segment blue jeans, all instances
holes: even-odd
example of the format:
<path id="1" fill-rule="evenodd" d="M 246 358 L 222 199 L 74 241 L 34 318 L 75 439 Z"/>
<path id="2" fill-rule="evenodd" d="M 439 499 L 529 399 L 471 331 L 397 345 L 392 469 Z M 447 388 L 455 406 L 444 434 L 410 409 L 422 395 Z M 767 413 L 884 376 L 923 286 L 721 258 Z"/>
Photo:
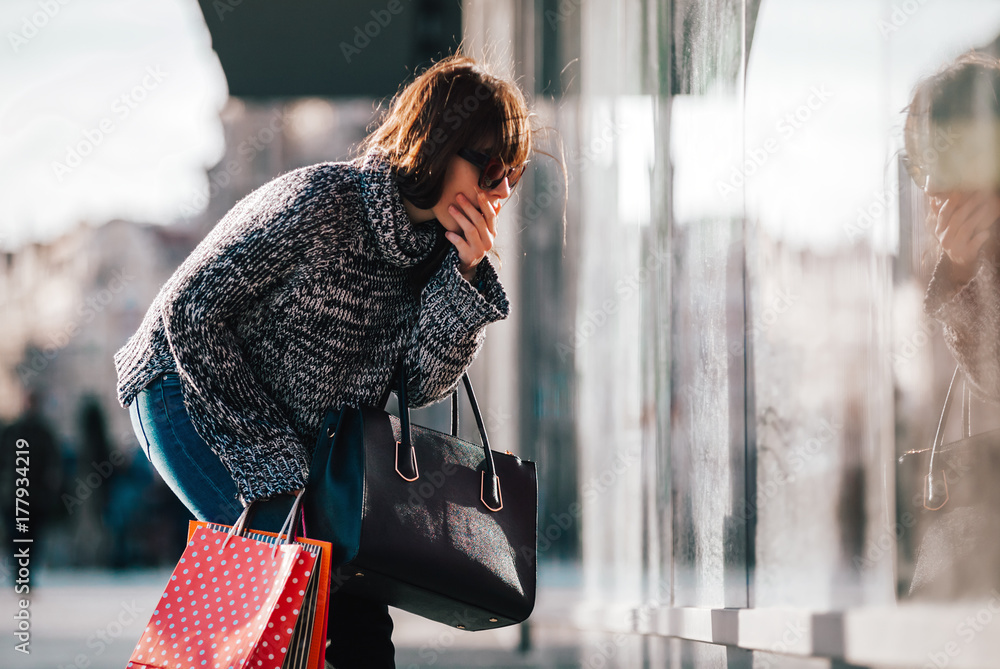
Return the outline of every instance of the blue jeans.
<path id="1" fill-rule="evenodd" d="M 133 428 L 144 453 L 169 487 L 199 520 L 228 524 L 234 523 L 242 511 L 235 482 L 219 458 L 195 430 L 184 406 L 180 378 L 175 372 L 159 375 L 143 389 L 128 407 Z M 325 657 L 338 669 L 394 667 L 394 647 L 391 640 L 392 622 L 385 605 L 340 592 L 331 592 L 327 637 L 332 641 Z M 294 497 L 283 495 L 272 499 L 254 503 L 247 525 L 256 529 L 278 532 L 290 509 Z"/>
<path id="2" fill-rule="evenodd" d="M 141 391 L 129 407 L 132 425 L 144 453 L 166 483 L 197 519 L 225 524 L 233 524 L 242 510 L 235 483 L 219 458 L 196 432 L 185 410 L 180 379 L 176 373 L 167 373 L 158 377 Z"/>

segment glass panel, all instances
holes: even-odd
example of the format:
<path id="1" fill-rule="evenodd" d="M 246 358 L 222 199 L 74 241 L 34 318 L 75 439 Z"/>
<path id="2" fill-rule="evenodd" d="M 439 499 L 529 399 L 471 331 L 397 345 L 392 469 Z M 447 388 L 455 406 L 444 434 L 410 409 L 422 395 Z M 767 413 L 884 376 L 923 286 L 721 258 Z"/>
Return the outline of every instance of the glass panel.
<path id="1" fill-rule="evenodd" d="M 996 62 L 1000 7 L 996 3 L 967 1 L 929 6 L 903 20 L 902 14 L 882 26 L 893 29 L 889 43 L 891 110 L 898 111 L 891 120 L 899 198 L 890 203 L 898 218 L 900 245 L 895 279 L 892 362 L 896 390 L 898 475 L 896 523 L 886 533 L 899 537 L 898 584 L 900 597 L 927 600 L 994 596 L 1000 583 L 1000 497 L 995 492 L 1000 474 L 1000 437 L 990 431 L 1000 428 L 1000 355 L 997 347 L 1000 288 L 997 278 L 997 223 L 1000 218 L 1000 67 Z M 942 429 L 940 445 L 932 462 L 930 452 L 953 374 L 952 409 Z"/>
<path id="2" fill-rule="evenodd" d="M 583 507 L 582 542 L 585 587 L 598 615 L 619 625 L 630 621 L 632 609 L 642 605 L 647 528 L 643 494 L 643 443 L 650 444 L 654 413 L 647 408 L 643 372 L 647 358 L 643 346 L 646 317 L 657 270 L 668 261 L 651 242 L 651 182 L 654 157 L 654 98 L 642 94 L 640 57 L 635 47 L 645 27 L 637 17 L 643 4 L 634 0 L 623 3 L 591 3 L 580 6 L 582 54 L 579 108 L 579 142 L 566 158 L 571 171 L 570 200 L 580 200 L 578 219 L 579 256 L 577 309 L 571 349 L 576 361 L 577 413 L 581 498 Z M 634 46 L 623 50 L 620 43 Z"/>
<path id="3" fill-rule="evenodd" d="M 998 246 L 987 233 L 1000 219 L 1000 90 L 993 63 L 948 87 L 940 79 L 924 91 L 942 105 L 937 126 L 925 119 L 906 154 L 903 122 L 916 85 L 972 48 L 996 55 L 1000 27 L 1000 4 L 979 0 L 934 3 L 875 0 L 731 0 L 584 4 L 563 17 L 566 43 L 579 44 L 579 61 L 570 63 L 573 112 L 555 111 L 576 143 L 569 143 L 571 248 L 577 249 L 575 320 L 572 336 L 585 586 L 589 603 L 609 620 L 626 604 L 644 600 L 631 623 L 652 629 L 662 606 L 845 608 L 892 603 L 916 581 L 931 585 L 920 594 L 938 599 L 979 593 L 1000 558 L 1000 506 L 963 511 L 995 486 L 991 435 L 980 440 L 982 459 L 942 457 L 931 502 L 944 501 L 944 475 L 950 484 L 945 515 L 924 509 L 924 460 L 902 454 L 930 446 L 957 356 L 978 395 L 1000 397 Z M 983 203 L 964 212 L 986 249 L 969 290 L 963 274 L 933 274 L 943 247 L 929 226 L 981 190 Z M 971 433 L 1000 428 L 1000 411 L 973 396 Z M 945 433 L 945 443 L 963 438 L 963 421 L 956 414 Z M 926 315 L 924 303 L 940 289 L 942 311 Z M 940 560 L 927 562 L 928 546 L 938 548 Z M 962 563 L 962 549 L 977 557 Z"/>
<path id="4" fill-rule="evenodd" d="M 672 247 L 670 360 L 672 405 L 670 409 L 669 443 L 673 516 L 674 605 L 730 607 L 746 605 L 746 527 L 734 513 L 745 493 L 743 366 L 743 248 L 741 184 L 730 189 L 729 197 L 720 196 L 715 184 L 725 165 L 738 163 L 742 144 L 743 2 L 723 1 L 674 4 L 675 40 L 675 95 L 671 98 L 670 158 L 673 169 L 670 243 Z"/>
<path id="5" fill-rule="evenodd" d="M 756 524 L 751 602 L 756 606 L 843 607 L 892 601 L 895 582 L 904 597 L 915 579 L 924 595 L 945 598 L 970 593 L 992 578 L 1000 547 L 973 537 L 996 536 L 1000 520 L 994 510 L 966 510 L 964 498 L 952 501 L 950 515 L 925 511 L 921 492 L 926 456 L 908 456 L 897 470 L 895 456 L 929 446 L 956 360 L 935 320 L 924 315 L 924 300 L 942 286 L 949 300 L 962 281 L 930 281 L 940 247 L 925 224 L 931 203 L 920 189 L 931 171 L 944 181 L 929 190 L 956 200 L 975 190 L 995 191 L 996 145 L 989 139 L 997 130 L 995 63 L 982 72 L 986 86 L 960 86 L 938 95 L 951 123 L 922 124 L 904 161 L 903 119 L 916 84 L 968 49 L 991 42 L 1000 30 L 1000 13 L 995 3 L 893 4 L 859 0 L 839 3 L 763 0 L 747 69 L 744 161 L 728 177 L 746 182 L 748 294 L 756 474 L 745 515 Z M 982 320 L 993 302 L 991 288 L 975 294 L 978 307 L 953 324 L 967 333 L 970 374 L 997 367 L 994 327 Z M 942 460 L 933 505 L 944 499 L 944 476 L 950 471 L 955 482 L 970 470 L 978 473 L 951 488 L 977 494 L 993 484 L 991 455 L 969 468 L 966 450 L 953 461 Z M 972 403 L 976 431 L 997 427 L 995 411 Z M 987 229 L 1000 217 L 999 202 L 993 210 L 984 203 L 979 221 Z M 961 421 L 955 417 L 947 441 L 961 438 Z M 969 549 L 980 558 L 963 562 L 958 553 Z M 968 141 L 952 125 L 971 127 Z M 897 537 L 901 538 L 898 566 L 894 560 Z M 911 180 L 907 166 L 924 182 Z"/>
<path id="6" fill-rule="evenodd" d="M 883 98 L 885 41 L 875 28 L 882 4 L 874 1 L 826 2 L 762 1 L 747 69 L 746 142 L 742 163 L 730 172 L 729 182 L 745 179 L 748 228 L 748 339 L 751 357 L 756 476 L 743 514 L 755 522 L 755 566 L 751 600 L 754 606 L 840 607 L 867 601 L 863 578 L 877 581 L 867 595 L 877 601 L 889 590 L 889 570 L 859 571 L 853 561 L 865 549 L 866 528 L 884 526 L 887 520 L 879 446 L 891 442 L 892 399 L 888 365 L 887 316 L 890 310 L 889 257 L 894 240 L 883 222 L 866 230 L 859 240 L 850 239 L 855 207 L 885 193 L 884 167 L 889 154 Z"/>

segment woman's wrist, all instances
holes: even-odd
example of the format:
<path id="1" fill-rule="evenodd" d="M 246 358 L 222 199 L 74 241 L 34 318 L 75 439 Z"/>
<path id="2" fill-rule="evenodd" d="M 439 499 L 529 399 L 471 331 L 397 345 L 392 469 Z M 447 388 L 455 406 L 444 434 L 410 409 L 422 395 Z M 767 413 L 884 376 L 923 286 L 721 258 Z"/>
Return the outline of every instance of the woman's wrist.
<path id="1" fill-rule="evenodd" d="M 477 266 L 473 266 L 468 269 L 462 269 L 460 265 L 459 270 L 461 275 L 464 279 L 470 283 L 472 283 L 474 279 L 477 272 Z"/>
<path id="2" fill-rule="evenodd" d="M 947 275 L 950 282 L 957 285 L 963 285 L 967 283 L 974 277 L 977 268 L 975 261 L 966 263 L 958 263 L 948 257 L 948 270 Z"/>
<path id="3" fill-rule="evenodd" d="M 305 489 L 298 489 L 291 491 L 286 491 L 282 493 L 278 493 L 280 495 L 296 496 Z M 238 498 L 245 509 L 250 503 L 239 493 Z M 266 498 L 257 498 L 260 499 L 271 499 L 274 497 L 268 497 Z"/>

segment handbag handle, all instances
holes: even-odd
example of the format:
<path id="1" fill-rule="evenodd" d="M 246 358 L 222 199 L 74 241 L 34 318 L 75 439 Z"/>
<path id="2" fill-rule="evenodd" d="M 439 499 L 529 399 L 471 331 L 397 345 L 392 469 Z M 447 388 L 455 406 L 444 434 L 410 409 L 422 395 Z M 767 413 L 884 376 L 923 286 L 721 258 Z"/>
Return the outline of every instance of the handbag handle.
<path id="1" fill-rule="evenodd" d="M 495 512 L 501 510 L 503 506 L 499 478 L 496 474 L 494 459 L 489 444 L 486 430 L 468 373 L 464 372 L 462 378 L 479 430 L 484 451 L 484 470 L 481 474 L 481 500 L 488 510 Z M 396 443 L 396 471 L 405 481 L 412 482 L 419 478 L 416 454 L 411 441 L 409 411 L 405 387 L 406 373 L 405 365 L 402 361 L 399 366 L 398 393 L 401 428 L 401 440 Z M 458 437 L 458 416 L 457 393 L 457 386 L 452 393 L 452 436 Z"/>
<path id="2" fill-rule="evenodd" d="M 932 446 L 929 459 L 928 473 L 925 478 L 924 495 L 924 508 L 934 511 L 941 509 L 947 502 L 949 498 L 948 487 L 946 472 L 942 471 L 945 498 L 938 506 L 930 506 L 934 501 L 934 460 L 936 451 L 943 443 L 945 426 L 953 398 L 952 392 L 961 368 L 957 365 L 948 388 Z M 970 437 L 972 432 L 971 415 L 971 390 L 963 377 L 962 384 L 962 406 L 963 434 L 965 438 Z"/>

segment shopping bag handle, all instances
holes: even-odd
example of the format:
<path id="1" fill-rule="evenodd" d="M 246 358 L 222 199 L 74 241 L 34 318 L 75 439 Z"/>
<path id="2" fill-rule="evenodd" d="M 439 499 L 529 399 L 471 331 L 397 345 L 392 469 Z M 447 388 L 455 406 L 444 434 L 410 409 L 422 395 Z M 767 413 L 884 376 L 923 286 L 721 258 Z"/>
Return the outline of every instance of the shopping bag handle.
<path id="1" fill-rule="evenodd" d="M 276 554 L 278 547 L 281 543 L 292 544 L 295 539 L 296 516 L 300 508 L 305 489 L 296 492 L 295 499 L 289 512 L 279 531 L 272 553 L 272 557 Z M 222 545 L 223 550 L 232 537 L 238 534 L 242 536 L 252 506 L 253 501 L 244 508 L 239 517 L 230 529 Z"/>

